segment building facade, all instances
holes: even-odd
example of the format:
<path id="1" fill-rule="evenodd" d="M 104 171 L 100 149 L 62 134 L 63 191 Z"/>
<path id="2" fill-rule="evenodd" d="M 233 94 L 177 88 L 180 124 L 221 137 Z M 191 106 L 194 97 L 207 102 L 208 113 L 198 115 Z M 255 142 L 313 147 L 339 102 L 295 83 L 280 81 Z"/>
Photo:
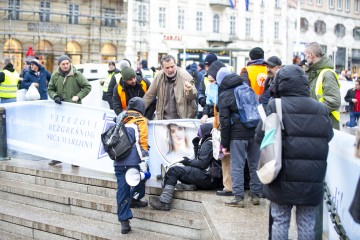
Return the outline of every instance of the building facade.
<path id="1" fill-rule="evenodd" d="M 57 65 L 57 58 L 61 55 L 66 54 L 70 56 L 74 64 L 91 62 L 94 63 L 107 62 L 110 60 L 116 60 L 124 56 L 126 38 L 127 18 L 127 6 L 124 1 L 112 0 L 71 1 L 67 0 L 63 1 L 51 0 L 42 1 L 26 0 L 7 0 L 0 2 L 0 11 L 3 12 L 0 24 L 0 46 L 4 46 L 0 51 L 0 57 L 10 57 L 14 63 L 16 69 L 20 71 L 24 61 L 29 55 L 38 57 L 40 61 L 49 71 L 53 71 Z"/>

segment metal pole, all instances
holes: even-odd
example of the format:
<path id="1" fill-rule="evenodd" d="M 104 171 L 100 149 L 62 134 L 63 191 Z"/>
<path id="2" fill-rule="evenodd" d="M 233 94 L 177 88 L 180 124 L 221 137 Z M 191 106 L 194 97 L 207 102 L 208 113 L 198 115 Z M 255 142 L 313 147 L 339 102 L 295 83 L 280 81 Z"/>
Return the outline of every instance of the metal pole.
<path id="1" fill-rule="evenodd" d="M 5 108 L 1 107 L 0 108 L 0 122 L 1 120 L 0 127 L 0 160 L 10 160 L 9 156 L 8 158 L 7 148 L 7 144 L 6 125 L 6 119 Z"/>

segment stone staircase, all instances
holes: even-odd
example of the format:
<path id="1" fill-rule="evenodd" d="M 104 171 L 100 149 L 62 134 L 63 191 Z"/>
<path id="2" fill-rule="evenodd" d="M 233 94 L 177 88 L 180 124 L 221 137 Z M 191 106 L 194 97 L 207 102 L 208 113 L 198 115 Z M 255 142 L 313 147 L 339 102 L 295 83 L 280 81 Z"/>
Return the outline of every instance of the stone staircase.
<path id="1" fill-rule="evenodd" d="M 42 239 L 46 240 L 69 239 L 192 239 L 209 239 L 218 238 L 210 218 L 206 213 L 202 200 L 211 198 L 215 194 L 207 192 L 176 192 L 171 212 L 156 211 L 149 207 L 132 210 L 134 217 L 131 221 L 133 231 L 126 235 L 121 235 L 116 213 L 117 209 L 115 197 L 116 193 L 116 181 L 113 174 L 102 173 L 83 168 L 73 168 L 69 165 L 64 163 L 54 167 L 47 166 L 48 160 L 29 160 L 14 158 L 9 161 L 0 161 L 0 239 Z M 147 199 L 160 194 L 159 184 L 155 181 L 150 181 L 146 189 Z"/>

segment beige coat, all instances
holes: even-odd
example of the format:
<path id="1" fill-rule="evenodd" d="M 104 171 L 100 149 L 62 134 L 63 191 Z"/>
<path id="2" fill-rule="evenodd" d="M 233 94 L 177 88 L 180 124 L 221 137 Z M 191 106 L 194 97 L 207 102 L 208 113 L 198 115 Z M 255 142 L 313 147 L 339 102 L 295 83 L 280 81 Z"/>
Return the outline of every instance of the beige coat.
<path id="1" fill-rule="evenodd" d="M 197 95 L 197 91 L 192 77 L 187 71 L 177 66 L 177 75 L 176 79 L 174 83 L 174 91 L 176 103 L 177 112 L 181 119 L 188 118 L 192 118 L 196 117 L 197 113 L 197 108 L 195 99 Z M 143 98 L 146 104 L 146 108 L 151 104 L 157 96 L 156 111 L 156 119 L 160 120 L 164 119 L 163 118 L 165 103 L 165 80 L 166 82 L 165 74 L 162 69 L 155 77 L 152 82 L 149 89 L 146 93 Z M 184 84 L 187 81 L 192 84 L 192 89 L 187 94 L 185 93 Z"/>

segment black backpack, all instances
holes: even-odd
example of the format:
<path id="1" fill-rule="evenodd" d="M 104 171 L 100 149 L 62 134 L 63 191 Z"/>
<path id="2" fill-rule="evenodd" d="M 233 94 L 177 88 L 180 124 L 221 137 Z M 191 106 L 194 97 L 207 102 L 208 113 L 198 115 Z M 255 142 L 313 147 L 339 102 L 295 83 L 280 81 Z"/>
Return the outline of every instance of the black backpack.
<path id="1" fill-rule="evenodd" d="M 132 146 L 135 144 L 135 137 L 133 141 L 131 141 L 129 137 L 128 132 L 125 126 L 125 123 L 121 122 L 114 125 L 107 130 L 103 133 L 101 135 L 101 140 L 103 144 L 104 149 L 112 160 L 119 160 L 123 159 L 129 155 L 131 151 Z"/>

